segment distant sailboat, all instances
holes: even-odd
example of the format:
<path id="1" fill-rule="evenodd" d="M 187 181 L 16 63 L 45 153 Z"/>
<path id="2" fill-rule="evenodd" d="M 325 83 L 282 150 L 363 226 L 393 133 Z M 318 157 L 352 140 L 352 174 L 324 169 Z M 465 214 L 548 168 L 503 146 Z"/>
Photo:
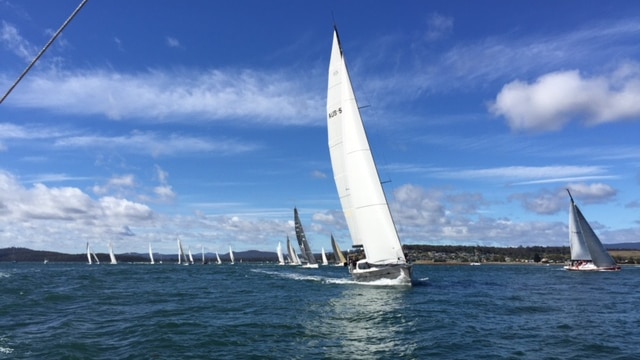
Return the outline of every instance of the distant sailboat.
<path id="1" fill-rule="evenodd" d="M 406 261 L 393 219 L 384 193 L 370 148 L 354 92 L 351 83 L 337 29 L 334 27 L 333 42 L 328 75 L 327 110 L 328 141 L 333 174 L 341 204 L 347 223 L 354 247 L 362 249 L 366 258 L 354 259 L 354 264 L 349 269 L 355 281 L 367 282 L 382 279 L 397 279 L 402 284 L 411 284 L 412 266 Z"/>
<path id="2" fill-rule="evenodd" d="M 202 258 L 202 264 L 207 264 L 206 258 L 205 255 L 204 247 L 203 244 L 201 248 Z"/>
<path id="3" fill-rule="evenodd" d="M 278 242 L 277 248 L 278 264 L 281 265 L 285 265 L 284 256 L 283 254 L 281 242 Z"/>
<path id="4" fill-rule="evenodd" d="M 150 264 L 155 264 L 155 263 L 152 250 L 151 244 L 149 242 L 149 250 Z"/>
<path id="5" fill-rule="evenodd" d="M 222 262 L 219 256 L 218 252 L 216 252 L 216 253 L 217 264 L 222 264 Z"/>
<path id="6" fill-rule="evenodd" d="M 337 266 L 345 266 L 347 265 L 347 261 L 333 235 L 331 233 L 331 241 L 334 257 L 336 267 Z"/>
<path id="7" fill-rule="evenodd" d="M 232 250 L 231 246 L 229 246 L 229 252 L 230 260 L 231 264 L 235 264 L 234 254 Z"/>
<path id="8" fill-rule="evenodd" d="M 324 247 L 322 247 L 321 250 L 322 265 L 329 265 L 327 257 L 325 253 Z"/>
<path id="9" fill-rule="evenodd" d="M 306 238 L 297 209 L 298 208 L 294 208 L 294 217 L 296 237 L 301 250 L 302 256 L 306 263 L 302 267 L 309 268 L 317 268 L 318 264 Z"/>
<path id="10" fill-rule="evenodd" d="M 608 253 L 574 201 L 568 189 L 567 190 L 571 199 L 569 219 L 569 235 L 571 255 L 571 265 L 563 267 L 567 270 L 574 271 L 619 271 L 621 268 Z"/>
<path id="11" fill-rule="evenodd" d="M 190 249 L 190 246 L 188 249 L 189 262 L 190 264 L 194 264 L 195 263 L 193 257 L 192 253 Z"/>
<path id="12" fill-rule="evenodd" d="M 292 244 L 288 235 L 287 236 L 287 247 L 288 255 L 291 260 L 290 265 L 301 265 L 301 262 L 297 255 L 297 254 Z"/>
<path id="13" fill-rule="evenodd" d="M 109 253 L 111 264 L 117 264 L 116 258 L 114 253 L 111 241 L 109 243 Z"/>
<path id="14" fill-rule="evenodd" d="M 87 254 L 88 264 L 92 265 L 92 260 L 90 246 L 88 241 L 86 245 L 86 250 Z"/>
<path id="15" fill-rule="evenodd" d="M 177 241 L 178 243 L 178 264 L 189 265 L 185 252 L 184 252 L 180 238 L 179 237 Z"/>

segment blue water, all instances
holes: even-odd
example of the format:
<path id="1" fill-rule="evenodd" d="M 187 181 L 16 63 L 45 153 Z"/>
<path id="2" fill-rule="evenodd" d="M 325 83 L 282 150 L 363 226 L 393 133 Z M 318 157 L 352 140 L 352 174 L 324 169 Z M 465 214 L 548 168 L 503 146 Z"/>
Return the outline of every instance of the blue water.
<path id="1" fill-rule="evenodd" d="M 584 273 L 566 272 L 555 266 L 414 266 L 416 286 L 370 286 L 352 283 L 344 268 L 330 266 L 311 269 L 287 266 L 250 264 L 193 266 L 129 264 L 108 265 L 0 263 L 0 359 L 399 359 L 630 359 L 640 357 L 640 293 L 640 268 L 628 267 L 617 273 Z"/>

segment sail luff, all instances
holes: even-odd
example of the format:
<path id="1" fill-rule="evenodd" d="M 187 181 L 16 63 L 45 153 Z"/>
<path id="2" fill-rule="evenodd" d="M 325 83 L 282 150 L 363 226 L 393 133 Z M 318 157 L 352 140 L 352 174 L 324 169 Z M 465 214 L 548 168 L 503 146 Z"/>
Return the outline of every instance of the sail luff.
<path id="1" fill-rule="evenodd" d="M 334 178 L 351 237 L 354 245 L 362 244 L 368 262 L 376 264 L 407 263 L 400 242 L 375 165 L 357 103 L 338 38 L 337 30 L 335 29 L 329 72 L 327 103 L 329 145 Z"/>

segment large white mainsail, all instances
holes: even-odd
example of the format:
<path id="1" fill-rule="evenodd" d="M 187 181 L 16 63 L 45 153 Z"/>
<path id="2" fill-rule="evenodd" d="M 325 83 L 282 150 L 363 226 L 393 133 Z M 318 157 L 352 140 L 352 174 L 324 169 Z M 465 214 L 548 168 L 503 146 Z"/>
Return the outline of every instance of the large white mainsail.
<path id="1" fill-rule="evenodd" d="M 341 204 L 354 246 L 362 245 L 366 256 L 366 262 L 362 266 L 399 266 L 397 275 L 408 275 L 410 284 L 411 267 L 407 263 L 402 248 L 374 162 L 346 65 L 337 30 L 334 28 L 333 44 L 329 68 L 327 102 L 328 141 L 334 178 Z M 375 280 L 373 276 L 361 280 Z M 384 274 L 388 278 L 392 274 Z M 372 274 L 371 270 L 366 272 Z"/>
<path id="2" fill-rule="evenodd" d="M 569 221 L 569 229 L 571 256 L 571 265 L 564 268 L 570 270 L 607 271 L 615 271 L 621 269 L 607 251 L 599 239 L 574 201 L 568 189 L 567 190 L 571 199 Z"/>

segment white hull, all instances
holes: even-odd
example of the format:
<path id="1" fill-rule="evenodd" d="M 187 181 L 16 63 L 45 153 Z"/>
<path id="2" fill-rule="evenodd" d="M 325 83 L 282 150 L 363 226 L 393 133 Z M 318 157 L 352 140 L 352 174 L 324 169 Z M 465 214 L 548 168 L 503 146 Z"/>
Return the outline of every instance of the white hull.
<path id="1" fill-rule="evenodd" d="M 383 265 L 379 266 L 370 264 L 367 264 L 368 268 L 362 270 L 363 264 L 367 262 L 362 261 L 358 263 L 358 268 L 351 268 L 350 271 L 354 280 L 358 282 L 373 282 L 379 280 L 399 280 L 401 284 L 411 285 L 412 273 L 412 264 L 403 264 Z"/>
<path id="2" fill-rule="evenodd" d="M 305 264 L 300 267 L 304 268 L 319 268 L 319 266 L 316 262 L 316 264 Z"/>
<path id="3" fill-rule="evenodd" d="M 589 263 L 578 263 L 573 265 L 565 266 L 564 267 L 565 270 L 570 271 L 592 271 L 590 272 L 597 271 L 620 271 L 621 267 L 618 265 L 610 267 L 598 267 L 591 262 L 587 262 Z"/>

